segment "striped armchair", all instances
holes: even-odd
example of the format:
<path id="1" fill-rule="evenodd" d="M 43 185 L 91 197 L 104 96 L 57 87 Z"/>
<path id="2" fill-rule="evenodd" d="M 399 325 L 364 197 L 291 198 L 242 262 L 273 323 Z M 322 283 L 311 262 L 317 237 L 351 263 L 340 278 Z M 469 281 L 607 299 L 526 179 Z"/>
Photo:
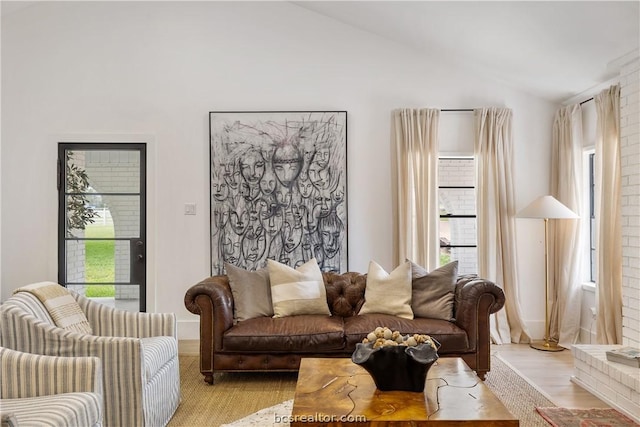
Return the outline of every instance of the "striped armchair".
<path id="1" fill-rule="evenodd" d="M 102 425 L 103 412 L 102 373 L 100 360 L 95 357 L 57 357 L 37 355 L 15 351 L 0 347 L 0 410 L 3 426 L 85 426 L 98 427 Z"/>
<path id="2" fill-rule="evenodd" d="M 93 334 L 83 333 L 58 327 L 42 302 L 33 294 L 26 292 L 17 292 L 0 306 L 0 346 L 24 352 L 54 356 L 95 356 L 101 360 L 103 375 L 104 425 L 125 427 L 142 426 L 158 427 L 166 425 L 173 415 L 180 401 L 180 387 L 175 314 L 134 313 L 112 308 L 90 300 L 74 292 L 69 291 L 85 315 Z"/>

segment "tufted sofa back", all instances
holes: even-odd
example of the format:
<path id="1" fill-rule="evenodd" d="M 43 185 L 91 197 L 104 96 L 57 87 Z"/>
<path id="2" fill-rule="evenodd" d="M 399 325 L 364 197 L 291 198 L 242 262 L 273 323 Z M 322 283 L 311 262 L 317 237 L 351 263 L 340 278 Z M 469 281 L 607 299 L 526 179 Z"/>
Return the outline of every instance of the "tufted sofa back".
<path id="1" fill-rule="evenodd" d="M 342 274 L 332 273 L 323 273 L 323 277 L 325 285 L 328 304 L 332 315 L 344 317 L 356 316 L 364 302 L 364 295 L 366 284 L 366 274 L 351 272 Z"/>

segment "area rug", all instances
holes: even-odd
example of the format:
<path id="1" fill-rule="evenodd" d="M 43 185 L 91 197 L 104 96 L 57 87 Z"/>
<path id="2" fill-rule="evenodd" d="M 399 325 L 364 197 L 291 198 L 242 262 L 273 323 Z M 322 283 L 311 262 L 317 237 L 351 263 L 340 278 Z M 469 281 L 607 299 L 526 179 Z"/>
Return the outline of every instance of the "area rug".
<path id="1" fill-rule="evenodd" d="M 584 409 L 571 409 L 556 407 L 537 407 L 536 409 L 545 420 L 553 427 L 638 427 L 640 425 L 614 409 L 610 408 Z"/>
<path id="2" fill-rule="evenodd" d="M 507 364 L 498 357 L 492 355 L 492 369 L 484 382 L 503 403 L 511 413 L 519 419 L 521 427 L 550 427 L 536 411 L 536 406 L 550 407 L 554 404 L 544 395 L 520 376 Z M 221 427 L 286 427 L 290 425 L 290 417 L 293 404 L 293 400 L 288 400 L 279 404 L 260 410 L 255 413 L 228 424 L 225 424 Z"/>
<path id="3" fill-rule="evenodd" d="M 170 421 L 167 427 L 217 427 L 241 419 L 266 408 L 294 398 L 297 376 L 295 372 L 257 372 L 215 373 L 214 378 L 214 385 L 205 384 L 204 378 L 200 373 L 199 356 L 179 355 L 181 391 L 181 402 L 176 412 Z M 290 408 L 284 414 L 291 414 Z"/>
<path id="4" fill-rule="evenodd" d="M 251 415 L 229 424 L 225 424 L 220 427 L 283 427 L 290 426 L 290 421 L 293 405 L 293 399 L 292 399 L 262 410 L 261 410 Z"/>
<path id="5" fill-rule="evenodd" d="M 555 406 L 548 396 L 535 386 L 531 384 L 516 371 L 511 365 L 506 362 L 498 354 L 491 357 L 491 371 L 486 375 L 485 383 L 507 408 L 520 422 L 520 426 L 525 427 L 549 427 L 545 420 L 535 410 L 536 407 L 550 407 Z"/>

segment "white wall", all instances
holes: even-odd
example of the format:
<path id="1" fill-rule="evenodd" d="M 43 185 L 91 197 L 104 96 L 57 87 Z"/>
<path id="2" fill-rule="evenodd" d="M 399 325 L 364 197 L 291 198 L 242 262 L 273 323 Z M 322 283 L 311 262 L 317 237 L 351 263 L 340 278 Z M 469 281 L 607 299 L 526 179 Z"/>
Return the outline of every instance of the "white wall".
<path id="1" fill-rule="evenodd" d="M 154 141 L 150 167 L 156 172 L 150 186 L 149 212 L 154 219 L 149 229 L 149 310 L 176 312 L 180 320 L 180 338 L 197 338 L 199 318 L 186 311 L 182 302 L 186 289 L 209 274 L 208 161 L 208 112 L 238 110 L 348 110 L 348 158 L 349 270 L 364 271 L 372 258 L 388 269 L 392 269 L 390 150 L 390 111 L 402 107 L 469 108 L 484 106 L 507 106 L 514 110 L 517 210 L 548 191 L 551 126 L 555 105 L 482 77 L 479 72 L 460 69 L 285 2 L 159 2 L 42 2 L 2 18 L 2 297 L 6 299 L 14 288 L 33 281 L 57 279 L 55 161 L 57 136 L 79 134 L 99 140 L 111 134 L 151 135 Z M 544 321 L 543 221 L 518 220 L 519 277 L 524 317 L 536 337 L 542 337 Z M 197 216 L 183 216 L 183 204 L 197 202 Z M 442 151 L 455 151 L 459 148 L 447 147 L 442 140 Z"/>

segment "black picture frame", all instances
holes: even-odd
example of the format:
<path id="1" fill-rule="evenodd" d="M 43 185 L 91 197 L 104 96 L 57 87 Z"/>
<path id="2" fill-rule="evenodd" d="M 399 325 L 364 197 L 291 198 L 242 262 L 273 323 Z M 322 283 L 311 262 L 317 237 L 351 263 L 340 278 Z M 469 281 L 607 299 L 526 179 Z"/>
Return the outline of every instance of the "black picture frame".
<path id="1" fill-rule="evenodd" d="M 348 272 L 347 161 L 347 111 L 213 111 L 209 113 L 211 275 L 225 274 L 224 262 L 252 271 L 265 267 L 268 259 L 272 259 L 295 268 L 314 257 L 323 272 Z"/>

